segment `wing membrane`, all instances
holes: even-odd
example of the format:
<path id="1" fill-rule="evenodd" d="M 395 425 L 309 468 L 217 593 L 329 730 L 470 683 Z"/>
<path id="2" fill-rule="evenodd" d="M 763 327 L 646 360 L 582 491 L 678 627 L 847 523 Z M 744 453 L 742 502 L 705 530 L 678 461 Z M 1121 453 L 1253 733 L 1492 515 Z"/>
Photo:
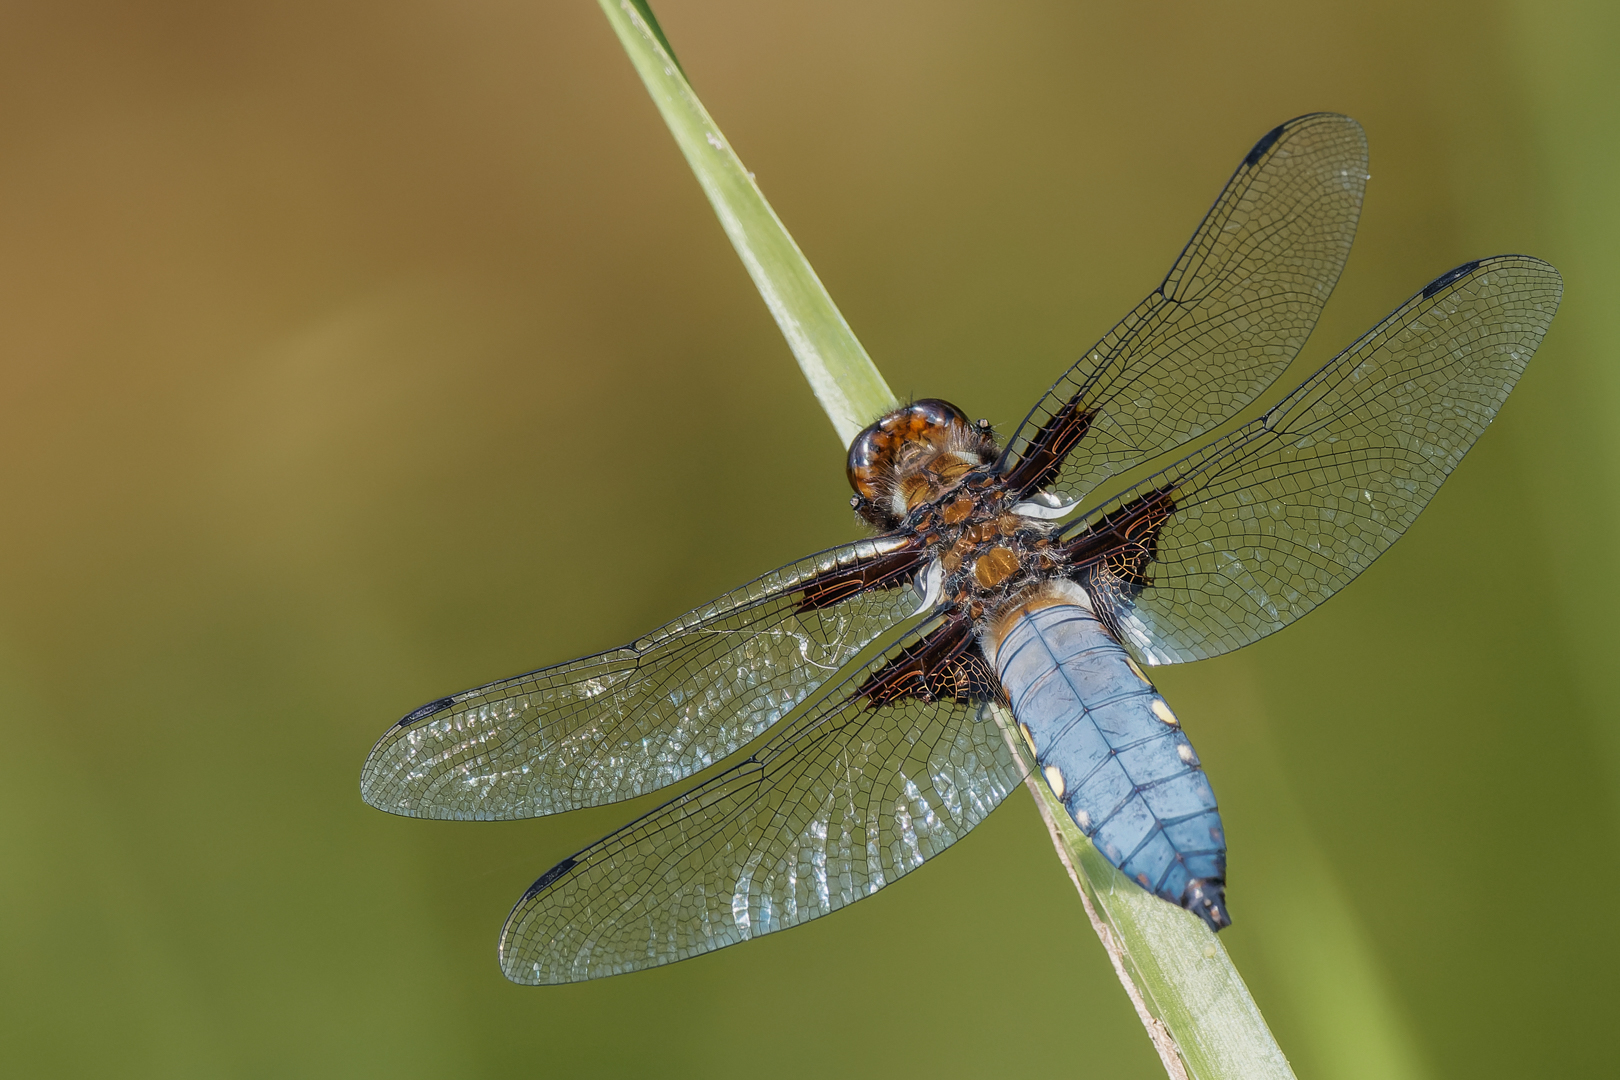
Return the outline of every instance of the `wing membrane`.
<path id="1" fill-rule="evenodd" d="M 831 692 L 749 759 L 559 864 L 536 882 L 515 907 L 503 929 L 500 952 L 503 971 L 514 981 L 533 984 L 570 982 L 658 966 L 806 922 L 872 894 L 953 843 L 987 816 L 1025 774 L 984 705 L 952 699 L 931 704 L 913 696 L 878 706 L 857 687 L 901 657 L 922 635 L 917 632 Z"/>
<path id="2" fill-rule="evenodd" d="M 1465 265 L 1436 280 L 1256 421 L 1142 483 L 1064 532 L 1070 551 L 1113 548 L 1084 571 L 1086 582 L 1122 638 L 1150 663 L 1172 663 L 1220 655 L 1275 631 L 1309 611 L 1355 577 L 1405 531 L 1495 415 L 1544 336 L 1561 296 L 1562 280 L 1552 267 L 1531 257 L 1503 256 Z"/>
<path id="3" fill-rule="evenodd" d="M 668 785 L 711 765 L 753 740 L 808 697 L 872 640 L 917 609 L 919 597 L 907 584 L 917 561 L 907 542 L 882 537 L 843 546 L 789 565 L 686 615 L 630 645 L 476 688 L 423 706 L 387 732 L 369 755 L 362 771 L 362 798 L 381 809 L 409 816 L 452 819 L 504 819 L 540 816 L 634 797 Z"/>
<path id="4" fill-rule="evenodd" d="M 1356 121 L 1332 113 L 1298 117 L 1267 134 L 1243 161 L 1162 284 L 1116 326 L 1054 385 L 1011 438 L 1002 462 L 1020 495 L 1044 489 L 1067 503 L 1078 500 L 1103 481 L 1218 426 L 1248 404 L 1285 370 L 1310 334 L 1348 256 L 1359 215 L 1367 173 L 1366 137 Z"/>

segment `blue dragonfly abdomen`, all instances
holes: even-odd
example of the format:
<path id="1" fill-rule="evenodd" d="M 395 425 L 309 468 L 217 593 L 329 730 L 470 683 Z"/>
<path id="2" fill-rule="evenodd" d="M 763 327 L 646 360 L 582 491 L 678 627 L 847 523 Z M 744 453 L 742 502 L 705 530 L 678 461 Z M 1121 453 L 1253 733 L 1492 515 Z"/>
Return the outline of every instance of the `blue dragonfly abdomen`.
<path id="1" fill-rule="evenodd" d="M 1023 734 L 1046 781 L 1080 828 L 1107 859 L 1146 889 L 1197 914 L 1215 930 L 1230 924 L 1224 901 L 1226 842 L 1214 794 L 1197 756 L 1170 707 L 1090 607 L 1079 587 L 1067 586 L 1062 599 L 1079 601 L 1024 607 L 1012 621 L 1004 620 L 993 651 L 995 665 Z"/>

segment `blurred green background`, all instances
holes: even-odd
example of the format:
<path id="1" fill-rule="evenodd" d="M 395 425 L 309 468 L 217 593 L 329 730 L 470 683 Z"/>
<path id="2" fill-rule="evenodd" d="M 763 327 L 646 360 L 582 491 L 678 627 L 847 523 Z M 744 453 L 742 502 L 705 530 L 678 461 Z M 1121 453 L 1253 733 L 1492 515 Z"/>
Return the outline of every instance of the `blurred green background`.
<path id="1" fill-rule="evenodd" d="M 621 641 L 799 554 L 854 536 L 838 444 L 597 7 L 589 1 L 56 2 L 0 9 L 0 762 L 0 1055 L 13 1076 L 839 1076 L 1162 1076 L 1024 792 L 945 857 L 837 918 L 651 973 L 541 991 L 507 985 L 494 962 L 500 920 L 538 872 L 625 819 L 633 807 L 487 826 L 396 820 L 360 803 L 362 757 L 391 720 L 431 697 Z M 1230 949 L 1301 1077 L 1595 1075 L 1611 1070 L 1619 952 L 1620 724 L 1612 688 L 1620 482 L 1620 18 L 1595 3 L 892 4 L 661 0 L 657 11 L 693 82 L 899 394 L 943 395 L 1010 430 L 1049 381 L 1157 282 L 1248 145 L 1281 119 L 1322 108 L 1356 115 L 1371 136 L 1372 175 L 1355 255 L 1302 363 L 1316 365 L 1424 283 L 1465 259 L 1511 250 L 1549 258 L 1568 281 L 1563 313 L 1499 420 L 1402 543 L 1327 608 L 1252 649 L 1160 677 L 1214 778 L 1231 836 Z"/>

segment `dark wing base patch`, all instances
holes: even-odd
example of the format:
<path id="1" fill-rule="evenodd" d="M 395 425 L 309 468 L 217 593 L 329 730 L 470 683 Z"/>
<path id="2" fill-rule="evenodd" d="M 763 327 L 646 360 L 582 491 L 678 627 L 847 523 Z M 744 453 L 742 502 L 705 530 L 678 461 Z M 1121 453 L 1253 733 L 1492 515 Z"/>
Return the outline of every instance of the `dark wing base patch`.
<path id="1" fill-rule="evenodd" d="M 972 623 L 964 614 L 953 613 L 942 625 L 921 640 L 904 648 L 886 664 L 862 683 L 856 693 L 876 708 L 910 697 L 925 702 L 951 700 L 962 702 L 981 702 L 1000 697 L 1000 686 L 982 655 Z"/>
<path id="2" fill-rule="evenodd" d="M 899 587 L 910 582 L 928 554 L 919 543 L 816 575 L 802 586 L 797 611 L 804 612 L 821 610 L 854 597 L 872 588 L 890 589 Z"/>

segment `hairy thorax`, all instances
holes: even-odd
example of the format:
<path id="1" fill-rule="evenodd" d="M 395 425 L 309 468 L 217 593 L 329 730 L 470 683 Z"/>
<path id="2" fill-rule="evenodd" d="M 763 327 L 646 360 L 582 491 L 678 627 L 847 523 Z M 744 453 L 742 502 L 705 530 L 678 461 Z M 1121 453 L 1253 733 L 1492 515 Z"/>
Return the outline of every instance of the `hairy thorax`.
<path id="1" fill-rule="evenodd" d="M 849 477 L 856 494 L 851 503 L 862 518 L 882 530 L 907 534 L 913 545 L 925 551 L 922 586 L 927 596 L 925 606 L 945 602 L 977 624 L 990 619 L 1011 602 L 1025 603 L 1066 559 L 1062 549 L 1052 544 L 1053 523 L 1015 511 L 1016 497 L 997 468 L 999 450 L 987 421 L 969 422 L 959 408 L 937 399 L 924 399 L 888 413 L 859 434 L 849 454 Z"/>

